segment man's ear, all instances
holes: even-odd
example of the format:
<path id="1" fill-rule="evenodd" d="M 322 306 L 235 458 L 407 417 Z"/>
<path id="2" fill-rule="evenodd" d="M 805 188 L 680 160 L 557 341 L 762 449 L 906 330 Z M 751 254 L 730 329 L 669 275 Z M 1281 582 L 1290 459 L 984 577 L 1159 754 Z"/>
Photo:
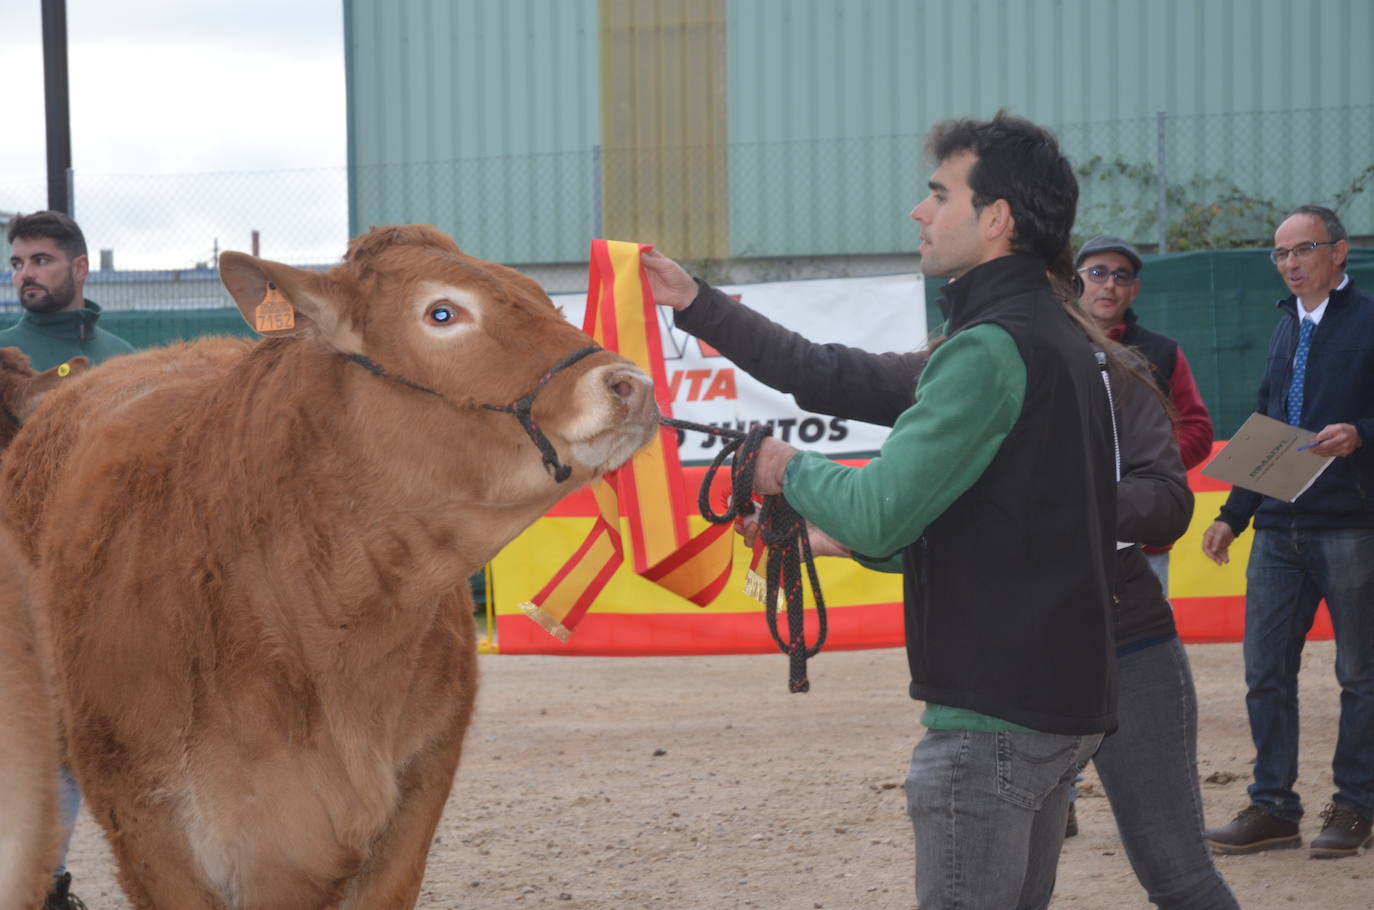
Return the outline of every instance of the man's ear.
<path id="1" fill-rule="evenodd" d="M 1335 258 L 1336 262 L 1346 261 L 1348 266 L 1348 261 L 1349 245 L 1347 239 L 1341 239 L 1334 244 L 1331 248 Z"/>
<path id="2" fill-rule="evenodd" d="M 1014 233 L 1014 221 L 1009 204 L 1005 199 L 999 198 L 984 207 L 980 215 L 986 239 L 993 241 L 999 240 L 1004 238 L 1009 242 Z"/>
<path id="3" fill-rule="evenodd" d="M 77 283 L 83 283 L 86 279 L 89 273 L 89 258 L 87 254 L 83 254 L 73 258 L 72 264 L 74 281 Z"/>

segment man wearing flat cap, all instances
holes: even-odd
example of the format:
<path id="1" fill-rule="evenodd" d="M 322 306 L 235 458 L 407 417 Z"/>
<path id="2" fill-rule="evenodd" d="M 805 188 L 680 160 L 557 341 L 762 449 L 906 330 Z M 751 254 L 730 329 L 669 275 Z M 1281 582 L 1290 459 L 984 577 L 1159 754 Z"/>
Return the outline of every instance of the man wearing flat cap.
<path id="1" fill-rule="evenodd" d="M 1171 338 L 1142 327 L 1130 307 L 1141 288 L 1139 276 L 1144 264 L 1135 249 L 1119 237 L 1104 234 L 1093 237 L 1083 245 L 1076 257 L 1075 266 L 1084 283 L 1079 306 L 1110 338 L 1138 350 L 1150 363 L 1157 384 L 1176 412 L 1175 437 L 1184 466 L 1189 471 L 1207 459 L 1211 451 L 1214 435 L 1211 419 L 1203 403 L 1190 367 L 1179 344 Z M 1144 547 L 1147 559 L 1161 579 L 1167 597 L 1169 547 Z"/>

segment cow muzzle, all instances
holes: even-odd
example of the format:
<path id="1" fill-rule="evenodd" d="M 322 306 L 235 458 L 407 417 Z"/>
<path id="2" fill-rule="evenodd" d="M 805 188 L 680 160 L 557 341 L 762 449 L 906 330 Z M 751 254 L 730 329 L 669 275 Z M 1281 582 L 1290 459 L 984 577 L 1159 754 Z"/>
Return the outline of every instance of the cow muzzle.
<path id="1" fill-rule="evenodd" d="M 573 392 L 572 418 L 560 424 L 559 434 L 570 443 L 569 454 L 573 461 L 598 473 L 616 469 L 651 440 L 658 428 L 659 412 L 650 378 L 629 361 L 595 367 L 580 378 Z"/>

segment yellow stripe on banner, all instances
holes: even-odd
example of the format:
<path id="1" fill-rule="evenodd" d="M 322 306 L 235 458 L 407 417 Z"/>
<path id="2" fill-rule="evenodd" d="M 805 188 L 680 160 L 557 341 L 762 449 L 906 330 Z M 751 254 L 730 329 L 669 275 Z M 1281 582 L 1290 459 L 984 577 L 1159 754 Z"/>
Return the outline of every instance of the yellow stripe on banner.
<path id="1" fill-rule="evenodd" d="M 604 529 L 578 563 L 539 606 L 548 614 L 561 623 L 607 564 L 617 556 L 615 543 L 608 529 Z"/>
<path id="2" fill-rule="evenodd" d="M 630 466 L 633 471 L 643 535 L 645 553 L 641 554 L 644 566 L 654 565 L 677 550 L 681 543 L 676 534 L 676 524 L 673 519 L 672 500 L 666 473 L 666 459 L 663 447 L 663 434 L 658 433 L 650 444 L 634 456 Z"/>
<path id="3" fill-rule="evenodd" d="M 692 597 L 720 576 L 729 562 L 736 545 L 733 539 L 738 536 L 731 530 L 713 541 L 701 552 L 680 567 L 657 580 L 659 585 L 685 598 Z"/>
<path id="4" fill-rule="evenodd" d="M 1206 597 L 1243 595 L 1246 588 L 1246 569 L 1254 530 L 1249 529 L 1235 540 L 1229 551 L 1230 563 L 1219 567 L 1203 554 L 1201 548 L 1202 535 L 1218 514 L 1227 497 L 1228 492 L 1200 492 L 1195 495 L 1194 515 L 1188 530 L 1174 545 L 1170 552 L 1169 583 L 1169 596 Z"/>
<path id="5" fill-rule="evenodd" d="M 663 444 L 663 434 L 659 433 L 650 444 L 635 455 L 627 469 L 632 472 L 636 501 L 634 505 L 640 520 L 644 552 L 634 554 L 631 564 L 643 567 L 655 564 L 676 551 L 684 541 L 678 534 L 678 525 L 674 517 L 671 483 L 679 482 L 676 476 L 671 477 Z M 645 324 L 648 318 L 657 318 L 655 313 L 646 313 L 645 291 L 640 278 L 640 247 L 638 243 L 606 240 L 605 245 L 613 274 L 612 285 L 618 352 L 652 374 L 649 340 L 651 335 L 657 338 L 657 324 Z"/>
<path id="6" fill-rule="evenodd" d="M 644 293 L 640 278 L 640 247 L 638 243 L 607 240 L 606 245 L 614 273 L 614 289 L 619 353 L 648 371 L 650 362 L 644 311 Z"/>
<path id="7" fill-rule="evenodd" d="M 582 543 L 591 527 L 594 519 L 571 517 L 548 517 L 538 520 L 501 551 L 492 562 L 496 579 L 496 609 L 498 615 L 520 615 L 519 603 L 530 600 L 562 565 L 566 555 Z M 598 614 L 671 614 L 760 613 L 760 604 L 742 593 L 750 555 L 739 534 L 730 533 L 721 537 L 736 547 L 731 577 L 720 596 L 704 609 L 629 570 L 627 565 L 618 570 L 598 597 L 592 611 Z M 901 574 L 877 574 L 848 559 L 824 559 L 817 562 L 827 605 L 834 607 L 872 603 L 893 603 L 897 611 L 902 598 Z M 694 519 L 691 526 L 693 534 L 705 529 L 705 520 Z"/>
<path id="8" fill-rule="evenodd" d="M 591 489 L 600 514 L 612 528 L 619 529 L 621 517 L 618 491 L 603 477 L 596 480 Z"/>

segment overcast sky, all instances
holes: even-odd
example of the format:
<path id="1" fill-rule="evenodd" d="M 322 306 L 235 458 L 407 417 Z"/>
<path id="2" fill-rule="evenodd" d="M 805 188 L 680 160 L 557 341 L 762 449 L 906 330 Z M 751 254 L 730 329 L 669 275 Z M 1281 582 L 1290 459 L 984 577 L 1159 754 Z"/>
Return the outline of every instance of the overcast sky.
<path id="1" fill-rule="evenodd" d="M 247 249 L 252 228 L 263 232 L 263 255 L 285 259 L 338 258 L 346 241 L 346 133 L 341 0 L 67 0 L 68 58 L 76 214 L 95 256 L 96 248 L 114 248 L 117 268 L 188 267 L 223 248 Z M 0 46 L 10 102 L 5 140 L 0 143 L 0 211 L 27 211 L 46 207 L 46 141 L 40 0 L 5 0 Z"/>

